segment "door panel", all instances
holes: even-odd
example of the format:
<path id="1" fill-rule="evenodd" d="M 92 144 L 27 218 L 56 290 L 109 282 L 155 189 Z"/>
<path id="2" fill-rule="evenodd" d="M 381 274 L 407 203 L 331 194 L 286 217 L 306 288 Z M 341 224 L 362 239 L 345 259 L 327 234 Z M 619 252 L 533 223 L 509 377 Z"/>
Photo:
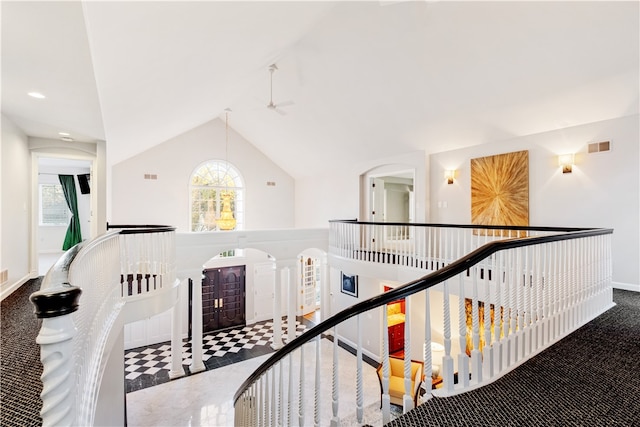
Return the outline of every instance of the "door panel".
<path id="1" fill-rule="evenodd" d="M 203 331 L 206 332 L 245 324 L 245 266 L 234 266 L 232 267 L 224 267 L 215 269 L 205 270 L 203 282 Z M 205 291 L 209 294 L 205 297 Z"/>

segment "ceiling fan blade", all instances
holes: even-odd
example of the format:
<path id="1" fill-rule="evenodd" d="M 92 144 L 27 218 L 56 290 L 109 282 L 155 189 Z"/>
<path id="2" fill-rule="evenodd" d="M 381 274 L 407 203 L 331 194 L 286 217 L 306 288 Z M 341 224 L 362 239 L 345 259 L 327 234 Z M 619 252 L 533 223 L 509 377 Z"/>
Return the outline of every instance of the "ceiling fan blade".
<path id="1" fill-rule="evenodd" d="M 287 115 L 287 112 L 278 108 L 274 108 L 273 110 L 279 114 L 285 116 L 283 115 Z"/>
<path id="2" fill-rule="evenodd" d="M 285 101 L 277 103 L 276 106 L 279 107 L 283 107 L 295 105 L 295 102 L 288 100 L 290 101 Z"/>

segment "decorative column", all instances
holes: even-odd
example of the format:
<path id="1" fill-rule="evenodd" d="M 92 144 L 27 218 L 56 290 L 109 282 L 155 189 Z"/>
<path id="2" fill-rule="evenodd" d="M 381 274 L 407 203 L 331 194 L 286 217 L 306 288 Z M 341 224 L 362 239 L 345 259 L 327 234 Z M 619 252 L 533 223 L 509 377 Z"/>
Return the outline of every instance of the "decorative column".
<path id="1" fill-rule="evenodd" d="M 172 379 L 178 378 L 185 375 L 182 365 L 182 354 L 181 321 L 182 312 L 181 307 L 181 302 L 182 300 L 181 295 L 182 291 L 181 286 L 178 286 L 178 295 L 175 304 L 172 309 L 171 320 L 172 331 L 171 342 L 171 351 L 172 355 L 171 362 L 171 369 L 169 373 L 169 378 Z"/>
<path id="2" fill-rule="evenodd" d="M 282 279 L 288 294 L 287 323 L 287 342 L 290 342 L 296 338 L 296 316 L 298 296 L 297 288 L 298 284 L 297 280 L 291 280 L 289 269 L 286 268 L 286 278 L 284 269 L 282 273 L 283 275 Z M 302 280 L 299 284 L 303 284 Z"/>
<path id="3" fill-rule="evenodd" d="M 192 326 L 191 357 L 190 372 L 195 373 L 207 370 L 203 362 L 203 325 L 202 302 L 202 280 L 193 282 L 192 317 Z"/>
<path id="4" fill-rule="evenodd" d="M 271 347 L 276 350 L 280 349 L 283 345 L 282 338 L 282 321 L 281 298 L 281 293 L 282 283 L 286 284 L 285 280 L 288 280 L 289 273 L 289 269 L 286 267 L 281 270 L 281 281 L 274 280 L 273 320 L 272 325 L 273 330 Z"/>
<path id="5" fill-rule="evenodd" d="M 43 373 L 41 377 L 43 385 L 41 396 L 43 403 L 42 409 L 40 413 L 43 421 L 43 426 L 70 426 L 76 424 L 75 376 L 73 354 L 73 339 L 77 332 L 71 314 L 78 310 L 78 302 L 81 292 L 80 288 L 73 286 L 66 286 L 61 288 L 35 292 L 30 297 L 31 302 L 35 305 L 35 315 L 42 320 L 42 325 L 36 341 L 41 346 L 41 360 L 43 367 Z"/>

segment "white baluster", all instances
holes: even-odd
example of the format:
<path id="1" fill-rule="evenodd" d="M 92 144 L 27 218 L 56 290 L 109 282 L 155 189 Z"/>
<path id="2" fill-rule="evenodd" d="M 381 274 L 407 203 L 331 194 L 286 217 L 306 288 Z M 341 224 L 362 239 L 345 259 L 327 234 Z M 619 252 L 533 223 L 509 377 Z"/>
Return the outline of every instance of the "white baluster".
<path id="1" fill-rule="evenodd" d="M 443 285 L 444 289 L 444 293 L 443 297 L 444 303 L 444 342 L 445 352 L 443 360 L 443 388 L 449 393 L 453 391 L 454 387 L 454 376 L 453 359 L 451 355 L 451 324 L 450 299 L 449 280 L 446 280 Z"/>
<path id="2" fill-rule="evenodd" d="M 357 349 L 356 354 L 357 358 L 356 360 L 357 364 L 356 379 L 356 408 L 357 420 L 360 425 L 362 422 L 364 409 L 363 408 L 363 384 L 362 361 L 362 328 L 361 315 L 358 315 L 356 319 L 357 319 Z"/>
<path id="3" fill-rule="evenodd" d="M 279 368 L 278 373 L 279 377 L 278 394 L 277 392 L 278 398 L 278 425 L 284 426 L 284 385 L 284 374 L 283 372 L 284 368 L 283 364 L 283 360 L 277 363 Z"/>
<path id="4" fill-rule="evenodd" d="M 465 352 L 467 335 L 466 320 L 465 293 L 464 278 L 465 273 L 464 272 L 458 275 L 459 281 L 459 305 L 458 309 L 459 319 L 459 347 L 460 351 L 458 355 L 458 379 L 459 383 L 463 388 L 467 388 L 469 385 L 469 358 Z M 442 365 L 442 361 L 438 361 L 438 365 Z"/>
<path id="5" fill-rule="evenodd" d="M 321 344 L 321 335 L 317 335 L 315 339 L 315 379 L 314 409 L 314 426 L 318 427 L 320 425 L 321 415 L 320 417 L 321 397 L 321 352 L 320 348 Z"/>
<path id="6" fill-rule="evenodd" d="M 484 334 L 483 362 L 483 378 L 487 380 L 493 377 L 493 353 L 491 347 L 491 319 L 490 315 L 491 297 L 490 293 L 491 285 L 489 281 L 490 267 L 489 259 L 483 262 L 484 268 L 484 288 L 485 292 L 484 299 L 484 325 L 482 333 Z"/>
<path id="7" fill-rule="evenodd" d="M 192 302 L 192 327 L 191 356 L 192 360 L 190 366 L 190 372 L 195 373 L 207 370 L 203 362 L 203 326 L 202 303 L 202 283 L 200 279 L 192 282 L 193 283 Z"/>
<path id="8" fill-rule="evenodd" d="M 411 395 L 411 382 L 412 378 L 411 373 L 411 330 L 410 326 L 411 312 L 409 298 L 405 298 L 405 309 L 404 338 L 404 384 L 403 407 L 403 413 L 406 413 L 414 407 Z"/>
<path id="9" fill-rule="evenodd" d="M 261 415 L 261 421 L 260 425 L 267 425 L 269 418 L 269 403 L 270 401 L 269 392 L 268 371 L 261 377 L 262 396 L 260 401 L 262 406 L 260 413 Z"/>
<path id="10" fill-rule="evenodd" d="M 304 396 L 305 386 L 305 370 L 304 345 L 300 346 L 300 355 L 299 362 L 300 366 L 299 387 L 299 399 L 298 414 L 299 426 L 305 426 L 305 400 Z"/>
<path id="11" fill-rule="evenodd" d="M 429 399 L 432 395 L 431 381 L 433 372 L 432 348 L 431 323 L 431 313 L 429 293 L 430 293 L 430 289 L 425 289 L 425 336 L 423 346 L 423 365 L 424 387 L 425 391 L 424 400 Z M 442 361 L 434 361 L 441 367 Z"/>
<path id="12" fill-rule="evenodd" d="M 503 317 L 503 308 L 502 293 L 503 287 L 502 283 L 503 273 L 503 257 L 504 253 L 502 251 L 492 255 L 492 261 L 493 265 L 492 269 L 493 273 L 492 279 L 494 284 L 495 299 L 494 310 L 494 338 L 492 351 L 494 355 L 494 373 L 500 372 L 503 368 L 502 350 L 503 344 L 501 337 Z"/>
<path id="13" fill-rule="evenodd" d="M 288 378 L 289 376 L 288 393 L 287 412 L 287 416 L 286 425 L 293 425 L 293 415 L 292 411 L 294 398 L 293 390 L 294 392 L 294 372 L 292 352 L 287 357 L 289 367 L 289 371 Z"/>
<path id="14" fill-rule="evenodd" d="M 479 302 L 478 295 L 478 275 L 479 273 L 477 265 L 472 268 L 471 273 L 473 277 L 472 306 L 472 332 L 473 348 L 471 352 L 471 366 L 473 383 L 476 384 L 482 382 L 482 354 L 480 350 L 479 312 L 478 307 Z"/>
<path id="15" fill-rule="evenodd" d="M 338 343 L 337 332 L 337 328 L 338 327 L 334 326 L 333 331 L 333 350 L 332 379 L 332 416 L 330 424 L 331 427 L 340 427 L 340 420 L 338 416 L 339 404 L 339 377 L 338 354 L 339 348 Z"/>
<path id="16" fill-rule="evenodd" d="M 270 375 L 270 383 L 271 387 L 270 398 L 270 426 L 276 426 L 277 414 L 277 405 L 278 393 L 276 389 L 276 372 L 277 364 L 274 364 L 269 371 Z"/>
<path id="17" fill-rule="evenodd" d="M 383 424 L 386 424 L 390 422 L 390 406 L 389 383 L 390 374 L 389 355 L 388 324 L 387 309 L 386 305 L 380 306 L 380 312 L 382 320 L 382 382 L 381 380 L 382 387 L 382 392 L 381 403 L 383 418 Z"/>

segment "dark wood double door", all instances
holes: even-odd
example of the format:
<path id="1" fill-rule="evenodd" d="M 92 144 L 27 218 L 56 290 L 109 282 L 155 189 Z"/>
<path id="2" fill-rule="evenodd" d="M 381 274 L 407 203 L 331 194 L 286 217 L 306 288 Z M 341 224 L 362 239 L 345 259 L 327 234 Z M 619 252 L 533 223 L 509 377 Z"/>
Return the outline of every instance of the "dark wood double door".
<path id="1" fill-rule="evenodd" d="M 203 271 L 202 294 L 203 318 L 203 332 L 208 332 L 216 330 L 228 328 L 240 325 L 245 325 L 246 320 L 245 313 L 245 265 L 208 269 Z"/>

